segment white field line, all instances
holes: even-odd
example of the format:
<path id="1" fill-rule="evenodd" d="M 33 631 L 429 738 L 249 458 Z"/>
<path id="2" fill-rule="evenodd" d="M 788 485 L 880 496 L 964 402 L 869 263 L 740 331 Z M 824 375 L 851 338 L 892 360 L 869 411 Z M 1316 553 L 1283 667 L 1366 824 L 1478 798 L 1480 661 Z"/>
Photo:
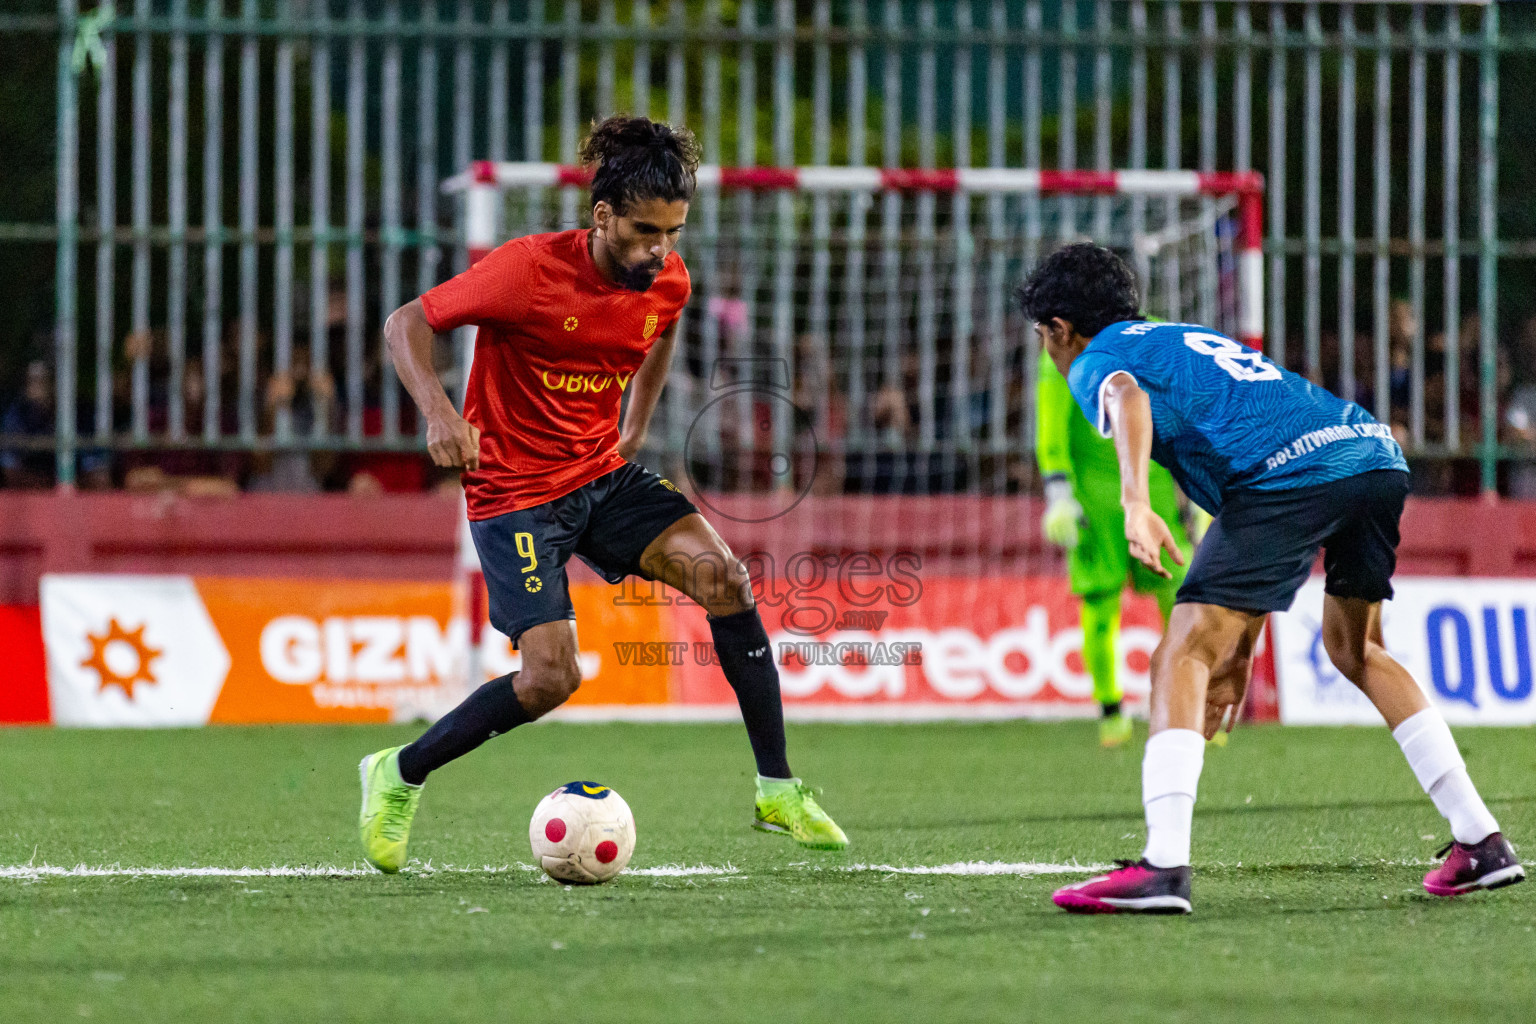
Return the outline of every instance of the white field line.
<path id="1" fill-rule="evenodd" d="M 0 880 L 34 881 L 49 878 L 102 878 L 106 877 L 189 878 L 349 878 L 378 874 L 372 868 L 355 865 L 278 865 L 267 867 L 145 867 L 76 865 L 72 867 L 46 864 L 0 865 Z M 790 867 L 842 872 L 911 875 L 984 876 L 1006 875 L 1025 876 L 1084 873 L 1106 870 L 1106 865 L 991 861 L 909 866 L 858 863 L 817 868 L 802 861 Z M 738 868 L 729 863 L 722 865 L 691 865 L 677 864 L 627 869 L 625 874 L 643 877 L 745 876 Z M 414 864 L 406 867 L 403 873 L 424 875 L 441 874 L 488 875 L 538 871 L 537 866 L 521 864 L 472 866 Z"/>
<path id="2" fill-rule="evenodd" d="M 1092 864 L 1071 864 L 993 861 L 989 862 L 958 862 L 929 866 L 896 866 L 884 864 L 855 864 L 837 869 L 849 872 L 866 872 L 907 875 L 970 876 L 1032 876 L 1102 872 L 1110 869 L 1114 865 Z"/>
<path id="3" fill-rule="evenodd" d="M 738 876 L 742 873 L 734 866 L 728 863 L 722 866 L 700 865 L 693 866 L 683 865 L 665 865 L 647 868 L 627 869 L 622 873 L 650 877 L 728 876 Z"/>
<path id="4" fill-rule="evenodd" d="M 373 868 L 360 865 L 277 865 L 266 867 L 185 866 L 181 867 L 130 867 L 118 865 L 68 865 L 30 864 L 0 865 L 0 881 L 35 881 L 54 878 L 351 878 L 377 875 Z M 892 875 L 949 876 L 1011 876 L 1022 877 L 1094 873 L 1109 870 L 1113 865 L 1034 862 L 973 861 L 928 865 L 852 864 L 821 867 L 806 861 L 788 865 L 789 869 Z M 624 875 L 669 878 L 706 876 L 746 878 L 746 874 L 730 863 L 719 865 L 697 865 L 675 864 L 626 869 Z M 428 876 L 438 874 L 493 876 L 502 874 L 539 872 L 537 866 L 520 863 L 499 865 L 463 866 L 413 863 L 405 868 L 402 874 Z M 1429 860 L 1377 861 L 1375 867 L 1425 867 L 1438 862 Z M 1525 867 L 1536 866 L 1536 861 L 1524 860 Z"/>
<path id="5" fill-rule="evenodd" d="M 284 877 L 291 878 L 334 878 L 359 876 L 373 872 L 369 869 L 363 869 L 332 866 L 274 866 L 265 868 L 191 867 L 135 867 L 78 865 L 71 867 L 44 864 L 36 865 L 20 865 L 0 866 L 0 879 L 31 881 L 46 878 L 147 877 L 186 878 L 209 877 L 252 878 Z"/>
<path id="6" fill-rule="evenodd" d="M 0 880 L 32 881 L 47 878 L 147 877 L 154 878 L 345 878 L 373 876 L 380 873 L 370 867 L 325 865 L 277 865 L 263 868 L 249 867 L 140 867 L 76 865 L 72 867 L 44 864 L 0 866 Z M 476 867 L 424 864 L 409 864 L 402 873 L 410 875 L 458 874 L 467 875 L 494 875 L 518 872 L 536 872 L 541 869 L 533 865 L 519 863 Z M 740 873 L 732 864 L 720 865 L 666 865 L 626 870 L 626 874 L 648 877 L 736 876 Z"/>

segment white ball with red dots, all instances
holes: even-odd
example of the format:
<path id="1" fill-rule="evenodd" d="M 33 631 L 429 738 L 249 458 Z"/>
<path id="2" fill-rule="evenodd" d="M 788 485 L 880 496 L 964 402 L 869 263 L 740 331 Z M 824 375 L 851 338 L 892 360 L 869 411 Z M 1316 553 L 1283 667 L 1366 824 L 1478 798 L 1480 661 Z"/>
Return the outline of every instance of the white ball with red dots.
<path id="1" fill-rule="evenodd" d="M 608 880 L 621 872 L 630 860 L 635 845 L 635 826 L 631 809 L 615 790 L 597 783 L 577 781 L 563 785 L 540 801 L 531 819 L 529 834 L 533 855 L 545 872 L 558 881 L 577 884 L 597 884 Z"/>

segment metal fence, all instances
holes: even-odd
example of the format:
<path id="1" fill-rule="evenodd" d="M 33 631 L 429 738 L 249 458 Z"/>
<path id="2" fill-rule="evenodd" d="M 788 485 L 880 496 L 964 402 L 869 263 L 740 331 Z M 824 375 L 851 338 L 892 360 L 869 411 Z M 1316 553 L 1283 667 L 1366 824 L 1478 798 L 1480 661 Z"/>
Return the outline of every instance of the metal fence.
<path id="1" fill-rule="evenodd" d="M 243 0 L 136 0 L 83 15 L 74 0 L 62 0 L 53 19 L 0 18 L 0 31 L 52 31 L 58 48 L 56 451 L 58 480 L 73 481 L 80 449 L 419 450 L 416 426 L 385 358 L 379 327 L 390 309 L 464 265 L 462 213 L 437 185 L 475 159 L 571 160 L 587 120 L 621 109 L 687 123 L 699 133 L 706 162 L 722 164 L 1257 169 L 1267 176 L 1267 344 L 1272 355 L 1400 424 L 1412 452 L 1479 457 L 1483 486 L 1492 487 L 1501 448 L 1498 265 L 1497 153 L 1501 55 L 1536 42 L 1500 37 L 1500 7 L 1475 3 L 1358 3 L 1119 0 Z"/>

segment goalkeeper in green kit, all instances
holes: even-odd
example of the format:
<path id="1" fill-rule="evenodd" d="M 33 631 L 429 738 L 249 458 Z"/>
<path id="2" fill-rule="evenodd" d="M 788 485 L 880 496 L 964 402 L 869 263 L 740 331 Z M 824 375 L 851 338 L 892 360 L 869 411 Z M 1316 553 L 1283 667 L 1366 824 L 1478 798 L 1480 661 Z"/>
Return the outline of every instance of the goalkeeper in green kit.
<path id="1" fill-rule="evenodd" d="M 1193 549 L 1181 519 L 1178 490 L 1169 472 L 1155 462 L 1150 465 L 1150 495 L 1153 508 L 1166 523 L 1183 554 L 1184 566 L 1175 564 L 1165 552 L 1162 562 L 1173 578 L 1162 579 L 1130 557 L 1124 527 L 1118 463 L 1112 439 L 1101 437 L 1080 411 L 1062 375 L 1043 349 L 1038 363 L 1036 452 L 1048 503 L 1042 526 L 1047 540 L 1068 550 L 1071 591 L 1081 598 L 1082 656 L 1102 712 L 1099 734 L 1101 746 L 1115 747 L 1132 738 L 1132 722 L 1122 709 L 1123 692 L 1118 675 L 1117 650 L 1121 618 L 1121 595 L 1128 578 L 1137 592 L 1155 596 L 1166 624 Z"/>

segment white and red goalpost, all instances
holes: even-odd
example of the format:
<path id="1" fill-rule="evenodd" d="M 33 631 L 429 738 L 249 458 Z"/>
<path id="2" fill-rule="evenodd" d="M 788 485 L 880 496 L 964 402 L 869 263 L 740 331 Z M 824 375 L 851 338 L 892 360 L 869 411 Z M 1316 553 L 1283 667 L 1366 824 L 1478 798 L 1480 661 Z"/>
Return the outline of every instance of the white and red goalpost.
<path id="1" fill-rule="evenodd" d="M 985 195 L 1171 198 L 1225 198 L 1235 201 L 1238 231 L 1234 246 L 1237 259 L 1240 340 L 1254 349 L 1263 347 L 1263 175 L 1256 171 L 1216 172 L 1135 169 L 1103 171 L 1008 168 L 957 168 L 929 169 L 819 166 L 784 168 L 701 166 L 696 172 L 699 189 L 727 191 L 826 193 L 888 192 Z M 504 240 L 499 231 L 498 200 L 509 189 L 589 186 L 592 172 L 583 167 L 551 163 L 476 161 L 464 172 L 443 182 L 443 191 L 465 195 L 465 240 L 472 263 Z"/>

